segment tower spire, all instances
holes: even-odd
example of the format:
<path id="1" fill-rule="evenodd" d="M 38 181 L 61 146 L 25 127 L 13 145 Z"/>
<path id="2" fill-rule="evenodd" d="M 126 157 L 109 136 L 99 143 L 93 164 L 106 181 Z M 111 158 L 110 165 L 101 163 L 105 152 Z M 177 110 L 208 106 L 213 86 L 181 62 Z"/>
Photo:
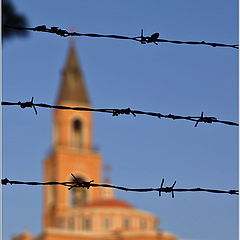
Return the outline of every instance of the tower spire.
<path id="1" fill-rule="evenodd" d="M 70 41 L 67 59 L 66 60 L 62 75 L 62 82 L 60 88 L 60 89 L 57 100 L 57 104 L 68 104 L 81 105 L 85 105 L 89 106 L 90 105 L 90 101 L 85 87 L 83 74 L 79 64 L 76 51 L 74 42 Z"/>

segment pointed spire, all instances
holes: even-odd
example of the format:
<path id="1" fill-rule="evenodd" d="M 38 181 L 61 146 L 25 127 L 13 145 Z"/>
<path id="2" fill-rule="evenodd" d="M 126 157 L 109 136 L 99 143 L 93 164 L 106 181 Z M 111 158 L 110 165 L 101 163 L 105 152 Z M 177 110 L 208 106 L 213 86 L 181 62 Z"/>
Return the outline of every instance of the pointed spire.
<path id="1" fill-rule="evenodd" d="M 63 70 L 62 81 L 60 88 L 60 89 L 57 100 L 57 104 L 71 103 L 75 105 L 90 105 L 90 103 L 88 95 L 85 87 L 83 75 L 80 67 L 74 43 L 75 42 L 71 41 L 68 53 L 68 56 Z"/>

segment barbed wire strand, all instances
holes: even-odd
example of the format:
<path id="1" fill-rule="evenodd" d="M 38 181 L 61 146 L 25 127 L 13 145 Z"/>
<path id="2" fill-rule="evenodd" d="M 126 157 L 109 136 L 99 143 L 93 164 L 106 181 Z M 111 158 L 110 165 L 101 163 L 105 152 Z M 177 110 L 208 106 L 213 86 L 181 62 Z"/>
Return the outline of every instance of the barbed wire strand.
<path id="1" fill-rule="evenodd" d="M 160 185 L 160 187 L 156 188 L 131 188 L 102 183 L 99 184 L 93 183 L 92 184 L 93 180 L 89 181 L 90 182 L 83 181 L 79 182 L 79 180 L 72 174 L 71 174 L 73 177 L 75 181 L 61 182 L 57 182 L 53 181 L 49 182 L 34 182 L 18 181 L 14 181 L 10 180 L 7 178 L 1 180 L 1 184 L 4 185 L 10 184 L 11 185 L 34 185 L 32 186 L 41 185 L 62 185 L 66 187 L 70 190 L 73 188 L 85 188 L 90 189 L 88 188 L 92 187 L 113 188 L 116 189 L 129 192 L 151 192 L 155 191 L 158 192 L 158 195 L 161 196 L 161 193 L 171 193 L 172 198 L 174 198 L 174 193 L 177 192 L 205 192 L 221 194 L 239 195 L 239 190 L 226 190 L 228 191 L 223 190 L 199 188 L 174 188 L 176 184 L 176 180 L 170 187 L 165 187 L 163 186 L 164 182 L 163 178 Z"/>
<path id="2" fill-rule="evenodd" d="M 5 101 L 1 102 L 1 105 L 6 105 L 10 106 L 17 105 L 21 107 L 22 108 L 33 108 L 35 112 L 37 115 L 37 111 L 36 107 L 67 110 L 86 111 L 99 112 L 112 114 L 112 116 L 117 116 L 125 114 L 126 115 L 130 115 L 130 114 L 136 117 L 136 115 L 144 115 L 156 117 L 160 119 L 162 118 L 166 118 L 175 120 L 179 119 L 192 121 L 195 122 L 195 127 L 197 127 L 200 122 L 209 123 L 220 123 L 228 125 L 238 126 L 239 124 L 234 122 L 228 121 L 219 120 L 215 117 L 208 117 L 203 115 L 203 111 L 200 116 L 182 116 L 170 114 L 165 115 L 160 113 L 154 112 L 148 112 L 137 110 L 131 110 L 130 108 L 122 109 L 98 109 L 83 107 L 75 107 L 56 105 L 51 105 L 43 103 L 34 103 L 33 100 L 34 98 L 32 97 L 31 101 L 21 102 L 20 101 L 16 102 L 7 102 Z"/>
<path id="3" fill-rule="evenodd" d="M 61 29 L 58 27 L 53 27 L 47 28 L 46 25 L 43 25 L 31 28 L 32 27 L 25 27 L 13 26 L 4 24 L 3 27 L 4 27 L 17 30 L 24 30 L 41 32 L 45 32 L 55 34 L 64 37 L 80 37 L 84 36 L 84 37 L 105 38 L 118 39 L 127 40 L 131 40 L 139 42 L 142 44 L 153 43 L 157 45 L 160 43 L 184 44 L 193 45 L 206 45 L 214 47 L 228 47 L 238 49 L 240 45 L 234 44 L 227 44 L 211 42 L 199 41 L 187 41 L 171 40 L 163 39 L 159 38 L 159 33 L 154 33 L 150 36 L 144 36 L 143 33 L 143 28 L 141 31 L 141 35 L 136 37 L 131 37 L 118 35 L 110 34 L 104 34 L 88 33 L 68 32 L 67 30 Z"/>

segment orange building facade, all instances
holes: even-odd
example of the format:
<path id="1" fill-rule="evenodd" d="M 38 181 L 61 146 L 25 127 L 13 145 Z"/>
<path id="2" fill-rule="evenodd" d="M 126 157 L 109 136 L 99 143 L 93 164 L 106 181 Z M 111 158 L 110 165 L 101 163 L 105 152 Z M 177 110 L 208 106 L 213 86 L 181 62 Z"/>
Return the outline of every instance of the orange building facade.
<path id="1" fill-rule="evenodd" d="M 171 234 L 158 230 L 159 222 L 158 218 L 147 212 L 138 209 L 124 201 L 117 199 L 114 195 L 113 189 L 107 188 L 73 188 L 70 190 L 63 186 L 44 186 L 43 211 L 43 227 L 41 235 L 37 237 L 33 237 L 30 233 L 25 232 L 13 238 L 13 240 L 113 240 L 121 239 L 122 240 L 175 240 L 178 239 Z M 53 147 L 51 153 L 44 161 L 44 181 L 57 181 L 61 182 L 72 181 L 71 173 L 80 181 L 88 181 L 93 180 L 97 183 L 103 182 L 102 177 L 102 163 L 101 154 L 93 150 L 92 137 L 92 112 L 86 111 L 77 111 L 61 110 L 55 109 L 53 112 Z M 71 106 L 91 107 L 90 101 L 84 83 L 84 78 L 77 57 L 76 50 L 71 43 L 66 62 L 62 74 L 62 81 L 56 104 Z"/>

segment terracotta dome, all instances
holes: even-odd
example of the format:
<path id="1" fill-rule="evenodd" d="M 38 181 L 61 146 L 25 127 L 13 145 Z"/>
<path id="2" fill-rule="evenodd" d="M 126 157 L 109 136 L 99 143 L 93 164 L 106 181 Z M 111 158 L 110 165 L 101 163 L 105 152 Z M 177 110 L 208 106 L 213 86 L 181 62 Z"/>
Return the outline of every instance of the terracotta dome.
<path id="1" fill-rule="evenodd" d="M 133 206 L 129 204 L 128 203 L 121 200 L 115 199 L 107 199 L 105 200 L 100 200 L 92 202 L 84 206 L 85 207 L 116 207 L 129 208 L 133 208 Z"/>

